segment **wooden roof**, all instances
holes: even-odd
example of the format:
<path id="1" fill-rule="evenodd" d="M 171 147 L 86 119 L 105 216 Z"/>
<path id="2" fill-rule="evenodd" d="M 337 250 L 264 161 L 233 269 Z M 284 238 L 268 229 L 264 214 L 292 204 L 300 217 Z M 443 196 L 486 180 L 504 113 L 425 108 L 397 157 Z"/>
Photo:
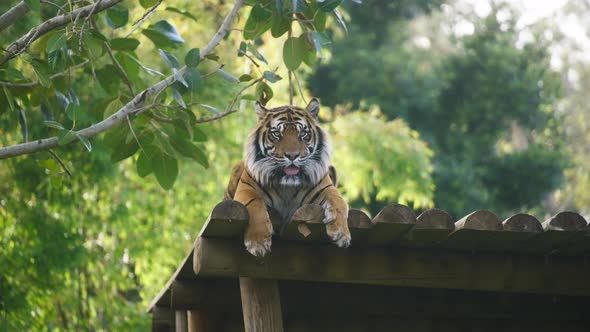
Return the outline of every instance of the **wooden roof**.
<path id="1" fill-rule="evenodd" d="M 478 292 L 497 292 L 576 297 L 590 295 L 590 269 L 585 256 L 590 252 L 590 237 L 589 226 L 583 217 L 573 212 L 562 212 L 542 223 L 529 214 L 516 214 L 503 221 L 491 211 L 478 210 L 455 222 L 447 212 L 437 209 L 431 209 L 416 217 L 410 208 L 395 204 L 386 207 L 372 219 L 360 210 L 351 209 L 348 221 L 352 236 L 351 248 L 341 249 L 329 243 L 322 220 L 323 212 L 322 207 L 309 205 L 298 210 L 281 234 L 275 235 L 269 256 L 261 259 L 250 255 L 244 248 L 242 236 L 248 217 L 246 208 L 236 201 L 223 201 L 215 207 L 191 250 L 161 292 L 151 303 L 149 309 L 154 315 L 154 321 L 170 319 L 158 309 L 187 309 L 216 306 L 227 308 L 240 307 L 238 277 L 268 278 L 281 281 L 282 288 L 312 287 L 305 283 L 355 284 L 355 287 L 392 286 L 418 290 L 422 288 Z M 270 214 L 277 230 L 281 222 L 275 214 Z"/>

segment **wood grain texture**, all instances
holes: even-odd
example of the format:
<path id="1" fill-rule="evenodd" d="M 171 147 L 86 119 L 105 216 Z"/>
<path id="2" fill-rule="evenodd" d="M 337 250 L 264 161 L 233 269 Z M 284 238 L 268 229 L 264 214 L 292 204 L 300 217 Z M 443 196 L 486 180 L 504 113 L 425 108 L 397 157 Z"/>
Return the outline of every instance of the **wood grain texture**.
<path id="1" fill-rule="evenodd" d="M 438 209 L 431 209 L 424 212 L 418 216 L 415 227 L 405 234 L 399 245 L 403 247 L 420 248 L 426 248 L 435 245 L 447 238 L 448 235 L 453 231 L 455 226 L 452 217 L 445 211 Z"/>
<path id="2" fill-rule="evenodd" d="M 219 203 L 213 210 L 201 230 L 199 236 L 210 237 L 215 237 L 232 238 L 241 237 L 248 222 L 248 212 L 242 204 L 233 200 L 227 200 Z"/>
<path id="3" fill-rule="evenodd" d="M 545 294 L 590 295 L 590 285 L 587 281 L 590 277 L 590 268 L 581 257 L 554 257 L 550 259 L 542 256 L 513 256 L 502 254 L 473 254 L 469 252 L 410 250 L 386 248 L 355 248 L 343 249 L 317 243 L 275 242 L 271 254 L 262 260 L 249 255 L 240 244 L 230 240 L 201 238 L 197 241 L 193 263 L 194 270 L 198 277 L 234 277 L 246 276 L 254 278 L 269 278 L 281 280 L 298 280 L 437 288 L 538 293 Z"/>
<path id="4" fill-rule="evenodd" d="M 416 225 L 416 217 L 412 210 L 406 206 L 399 204 L 391 204 L 382 209 L 371 222 L 373 226 L 370 238 L 370 243 L 377 246 L 384 245 L 389 245 L 396 242 L 406 233 Z"/>
<path id="5" fill-rule="evenodd" d="M 283 324 L 282 315 L 278 285 L 276 280 L 264 279 L 259 279 L 244 277 L 240 277 L 239 280 L 245 332 L 283 332 Z"/>

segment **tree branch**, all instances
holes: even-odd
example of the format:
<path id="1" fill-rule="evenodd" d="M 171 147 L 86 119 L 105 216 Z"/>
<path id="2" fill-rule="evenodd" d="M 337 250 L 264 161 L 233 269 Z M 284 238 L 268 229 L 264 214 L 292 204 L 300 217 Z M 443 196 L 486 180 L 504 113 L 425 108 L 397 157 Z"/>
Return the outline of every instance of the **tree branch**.
<path id="1" fill-rule="evenodd" d="M 16 5 L 0 16 L 0 32 L 13 24 L 20 18 L 25 15 L 29 10 L 28 6 L 22 1 Z"/>
<path id="2" fill-rule="evenodd" d="M 76 132 L 77 134 L 89 138 L 112 128 L 121 122 L 125 120 L 127 116 L 134 115 L 141 109 L 144 102 L 149 98 L 157 94 L 175 82 L 175 74 L 174 74 L 146 89 L 141 92 L 119 110 L 104 120 L 91 126 Z M 58 141 L 57 136 L 45 139 L 41 139 L 36 141 L 0 148 L 0 159 L 4 159 L 30 153 L 47 150 L 52 148 L 58 146 Z M 230 26 L 237 14 L 238 10 L 242 7 L 244 0 L 237 0 L 234 6 L 223 22 L 219 29 L 207 45 L 200 54 L 202 60 L 220 43 L 224 36 L 228 33 Z M 186 65 L 179 70 L 179 74 L 182 75 L 186 72 Z M 101 3 L 110 3 L 118 0 L 106 0 Z"/>
<path id="3" fill-rule="evenodd" d="M 31 43 L 50 31 L 67 24 L 71 22 L 72 18 L 81 17 L 87 17 L 93 14 L 95 14 L 111 7 L 122 1 L 123 0 L 103 0 L 98 5 L 93 4 L 74 10 L 65 15 L 56 16 L 44 22 L 31 30 L 26 34 L 14 42 L 9 45 L 0 60 L 0 65 L 5 63 L 22 53 L 31 45 Z"/>

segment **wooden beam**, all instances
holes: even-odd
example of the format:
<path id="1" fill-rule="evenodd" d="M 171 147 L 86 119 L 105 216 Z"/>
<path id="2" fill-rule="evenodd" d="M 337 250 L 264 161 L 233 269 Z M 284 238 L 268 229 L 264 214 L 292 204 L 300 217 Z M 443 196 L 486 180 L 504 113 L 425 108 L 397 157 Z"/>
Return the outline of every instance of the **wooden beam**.
<path id="1" fill-rule="evenodd" d="M 245 332 L 283 332 L 283 323 L 278 285 L 276 280 L 248 278 L 249 277 L 240 277 L 240 290 L 243 312 Z"/>
<path id="2" fill-rule="evenodd" d="M 300 243 L 289 241 L 278 241 L 274 243 L 272 253 L 262 260 L 256 258 L 247 253 L 239 242 L 230 240 L 199 238 L 196 243 L 193 265 L 195 273 L 200 277 L 238 277 L 269 278 L 283 280 L 300 280 L 439 288 L 540 293 L 545 294 L 590 295 L 590 267 L 585 262 L 583 257 L 512 256 L 501 254 L 477 254 L 456 251 L 395 249 L 381 247 L 342 249 L 329 245 L 314 243 Z"/>
<path id="3" fill-rule="evenodd" d="M 503 241 L 501 236 L 498 236 L 503 230 L 501 221 L 498 216 L 491 212 L 486 210 L 478 210 L 464 217 L 455 223 L 455 230 L 444 241 L 440 243 L 440 248 L 470 251 L 493 251 L 497 246 L 499 240 Z"/>
<path id="4" fill-rule="evenodd" d="M 452 217 L 445 211 L 438 209 L 431 209 L 424 212 L 417 217 L 416 226 L 403 236 L 405 237 L 400 241 L 399 245 L 405 247 L 420 248 L 431 247 L 444 240 L 453 231 L 455 226 Z"/>
<path id="5" fill-rule="evenodd" d="M 213 332 L 218 331 L 215 320 L 211 315 L 212 315 L 210 311 L 198 310 L 189 310 L 188 313 L 188 332 Z"/>
<path id="6" fill-rule="evenodd" d="M 188 332 L 188 326 L 187 311 L 185 310 L 177 310 L 175 313 L 175 331 L 178 332 Z"/>
<path id="7" fill-rule="evenodd" d="M 522 242 L 515 250 L 519 252 L 528 253 L 541 253 L 550 254 L 559 253 L 559 249 L 571 247 L 573 243 L 580 242 L 587 242 L 585 237 L 588 233 L 587 224 L 584 218 L 577 213 L 569 212 L 561 212 L 542 223 L 544 232 L 539 234 L 527 241 Z"/>
<path id="8" fill-rule="evenodd" d="M 202 228 L 199 236 L 210 237 L 221 237 L 230 238 L 241 237 L 249 218 L 247 210 L 243 204 L 233 200 L 226 200 L 216 205 Z"/>
<path id="9" fill-rule="evenodd" d="M 391 204 L 382 209 L 371 222 L 372 224 L 372 229 L 370 239 L 371 245 L 386 245 L 395 243 L 416 224 L 416 217 L 412 210 L 406 206 L 399 204 Z"/>

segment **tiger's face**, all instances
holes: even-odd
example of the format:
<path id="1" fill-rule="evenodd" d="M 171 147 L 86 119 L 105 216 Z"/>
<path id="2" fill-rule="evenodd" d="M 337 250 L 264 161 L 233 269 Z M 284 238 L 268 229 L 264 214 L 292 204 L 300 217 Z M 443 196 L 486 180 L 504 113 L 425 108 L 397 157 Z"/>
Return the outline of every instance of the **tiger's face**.
<path id="1" fill-rule="evenodd" d="M 245 148 L 245 155 L 246 166 L 252 177 L 263 186 L 295 186 L 316 185 L 328 171 L 331 151 L 327 136 L 319 126 L 317 120 L 317 115 L 319 111 L 319 102 L 313 98 L 305 110 L 294 106 L 284 106 L 271 109 L 267 109 L 259 103 L 256 104 L 256 112 L 259 118 L 257 125 L 249 136 Z"/>

